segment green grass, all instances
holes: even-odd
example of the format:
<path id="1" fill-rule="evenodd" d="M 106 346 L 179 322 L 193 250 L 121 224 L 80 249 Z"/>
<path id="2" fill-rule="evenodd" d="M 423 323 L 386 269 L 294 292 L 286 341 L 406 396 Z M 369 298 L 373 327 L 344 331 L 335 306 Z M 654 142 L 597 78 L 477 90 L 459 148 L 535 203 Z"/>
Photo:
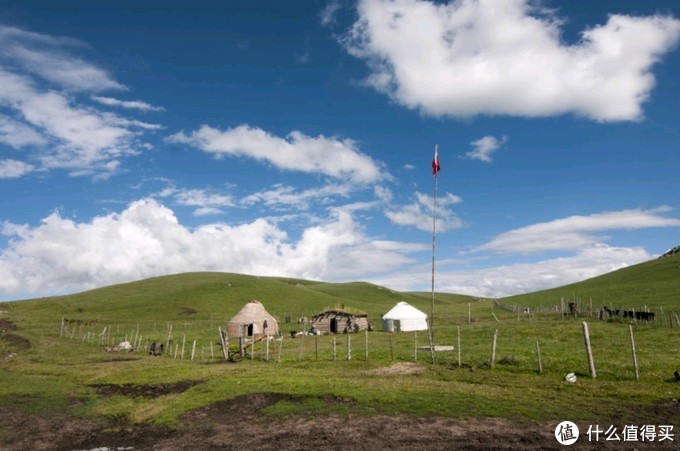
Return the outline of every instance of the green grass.
<path id="1" fill-rule="evenodd" d="M 502 417 L 520 421 L 565 419 L 617 423 L 680 424 L 676 401 L 680 396 L 680 385 L 673 380 L 673 371 L 680 369 L 680 326 L 667 322 L 633 325 L 641 381 L 635 381 L 629 339 L 629 324 L 621 321 L 600 321 L 583 308 L 578 318 L 547 310 L 530 316 L 499 308 L 493 301 L 437 293 L 434 323 L 435 344 L 455 345 L 460 330 L 462 367 L 458 367 L 457 351 L 436 353 L 436 363 L 432 365 L 429 350 L 414 348 L 428 345 L 427 333 L 391 334 L 378 332 L 290 339 L 286 332 L 300 328 L 294 320 L 336 306 L 363 312 L 379 327 L 379 316 L 401 300 L 425 311 L 430 311 L 430 293 L 400 293 L 366 283 L 333 284 L 292 279 L 256 277 L 218 273 L 194 273 L 155 278 L 72 295 L 0 304 L 0 379 L 0 406 L 47 414 L 68 410 L 72 414 L 120 425 L 141 421 L 176 426 L 181 415 L 194 409 L 243 395 L 267 393 L 281 398 L 263 411 L 269 415 L 343 413 L 433 415 L 464 418 Z M 680 310 L 680 255 L 639 265 L 567 287 L 498 300 L 508 307 L 559 304 L 561 297 L 592 299 L 594 312 L 603 304 L 628 307 L 644 306 L 669 313 Z M 282 319 L 289 315 L 294 322 L 281 324 L 285 334 L 278 363 L 279 342 L 270 341 L 269 356 L 264 342 L 256 345 L 253 356 L 226 363 L 220 358 L 217 330 L 250 299 L 259 299 L 270 313 Z M 140 351 L 129 353 L 106 353 L 102 346 L 141 334 L 143 343 L 166 340 L 170 324 L 178 351 L 157 358 Z M 96 384 L 171 384 L 184 381 L 194 382 L 187 390 L 151 398 L 127 394 L 107 395 L 96 390 Z M 588 321 L 598 378 L 592 379 L 588 373 L 581 322 Z M 383 369 L 417 360 L 417 372 L 391 375 Z M 493 331 L 498 330 L 495 368 L 489 368 Z M 67 337 L 60 337 L 61 318 L 82 322 L 72 324 Z M 30 348 L 21 348 L 6 334 L 14 334 L 30 341 Z M 536 341 L 540 346 L 544 372 L 538 375 Z M 569 371 L 578 374 L 576 385 L 563 381 Z M 347 339 L 351 340 L 352 359 L 347 361 Z M 189 358 L 193 341 L 197 342 L 194 360 Z M 182 340 L 185 344 L 184 359 L 180 358 Z M 7 319 L 18 329 L 9 331 Z M 99 338 L 106 327 L 105 344 Z M 469 307 L 474 321 L 467 322 Z"/>

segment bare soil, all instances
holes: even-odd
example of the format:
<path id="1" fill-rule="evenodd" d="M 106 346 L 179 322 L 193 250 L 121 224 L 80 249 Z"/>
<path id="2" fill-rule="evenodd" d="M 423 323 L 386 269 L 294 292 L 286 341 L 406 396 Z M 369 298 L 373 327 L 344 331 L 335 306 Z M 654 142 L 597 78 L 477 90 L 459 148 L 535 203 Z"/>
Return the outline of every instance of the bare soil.
<path id="1" fill-rule="evenodd" d="M 451 418 L 373 415 L 359 414 L 352 399 L 327 397 L 319 399 L 331 406 L 341 404 L 348 414 L 297 414 L 284 417 L 267 415 L 262 410 L 281 401 L 305 403 L 307 397 L 268 393 L 241 396 L 212 404 L 189 412 L 180 418 L 179 426 L 171 428 L 154 424 L 135 424 L 125 417 L 111 417 L 94 420 L 78 417 L 65 412 L 48 414 L 22 409 L 22 399 L 15 399 L 0 407 L 0 450 L 12 451 L 95 450 L 102 451 L 125 450 L 235 450 L 248 449 L 271 450 L 290 450 L 320 448 L 326 450 L 379 450 L 383 449 L 406 450 L 561 450 L 566 448 L 557 442 L 554 433 L 557 422 L 516 421 L 498 418 L 455 419 Z M 103 396 L 117 395 L 152 398 L 185 391 L 197 382 L 182 382 L 175 384 L 131 385 L 101 384 L 92 386 Z M 567 449 L 622 450 L 644 450 L 679 449 L 680 431 L 674 431 L 676 441 L 654 442 L 588 442 L 585 433 L 589 425 L 577 423 L 583 437 Z M 0 319 L 0 338 L 15 349 L 27 349 L 31 343 L 12 332 L 17 329 L 10 321 Z M 391 367 L 367 371 L 368 376 L 389 376 L 418 373 L 418 365 L 402 363 Z M 655 406 L 651 416 L 660 420 L 660 424 L 674 424 L 663 419 L 678 419 L 679 403 Z"/>
<path id="2" fill-rule="evenodd" d="M 262 414 L 262 409 L 284 400 L 288 402 L 303 402 L 306 398 L 270 393 L 262 393 L 243 396 L 209 405 L 187 413 L 181 419 L 181 426 L 173 429 L 151 424 L 131 424 L 124 418 L 109 418 L 105 421 L 94 421 L 64 414 L 52 415 L 25 412 L 20 409 L 0 408 L 0 449 L 5 450 L 169 450 L 235 450 L 246 449 L 277 450 L 321 448 L 327 450 L 367 450 L 386 449 L 407 450 L 454 449 L 477 450 L 558 450 L 566 448 L 556 441 L 554 434 L 556 423 L 531 421 L 523 422 L 497 418 L 456 419 L 437 417 L 424 417 L 347 414 L 310 415 L 296 414 L 284 418 Z M 588 424 L 579 425 L 583 437 L 569 449 L 637 449 L 641 450 L 678 449 L 676 442 L 598 442 L 589 443 L 585 434 Z M 128 386 L 119 386 L 119 392 L 137 396 L 159 396 L 171 390 L 186 390 L 184 386 L 165 386 L 139 390 L 132 394 Z M 324 397 L 327 404 L 340 403 L 351 408 L 352 400 Z M 117 386 L 101 386 L 101 390 L 113 394 Z"/>

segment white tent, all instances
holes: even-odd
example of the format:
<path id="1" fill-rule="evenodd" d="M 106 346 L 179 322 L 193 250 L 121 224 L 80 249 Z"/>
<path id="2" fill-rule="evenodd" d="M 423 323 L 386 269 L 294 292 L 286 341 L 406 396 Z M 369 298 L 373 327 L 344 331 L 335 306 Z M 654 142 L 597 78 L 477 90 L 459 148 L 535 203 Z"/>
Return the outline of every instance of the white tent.
<path id="1" fill-rule="evenodd" d="M 424 330 L 428 329 L 427 315 L 409 304 L 405 302 L 398 302 L 392 309 L 382 316 L 382 320 L 383 330 L 389 332 L 404 332 Z"/>

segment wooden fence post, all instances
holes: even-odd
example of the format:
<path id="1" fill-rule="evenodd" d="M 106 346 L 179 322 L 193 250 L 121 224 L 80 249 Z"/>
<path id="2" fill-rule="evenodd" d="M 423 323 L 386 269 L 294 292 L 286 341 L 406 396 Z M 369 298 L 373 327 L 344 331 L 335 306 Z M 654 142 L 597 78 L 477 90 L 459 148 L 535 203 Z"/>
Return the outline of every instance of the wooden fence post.
<path id="1" fill-rule="evenodd" d="M 496 328 L 493 335 L 493 340 L 491 356 L 490 368 L 495 368 L 496 347 L 498 330 Z"/>
<path id="2" fill-rule="evenodd" d="M 368 330 L 365 330 L 365 360 L 367 363 L 368 359 L 369 352 L 368 349 Z"/>
<path id="3" fill-rule="evenodd" d="M 632 325 L 629 325 L 630 339 L 632 354 L 633 361 L 636 381 L 639 381 L 639 375 L 638 364 L 636 355 L 636 351 L 633 330 Z"/>
<path id="4" fill-rule="evenodd" d="M 277 362 L 279 364 L 281 364 L 282 346 L 283 342 L 283 335 L 281 335 L 279 343 L 278 355 Z"/>
<path id="5" fill-rule="evenodd" d="M 414 334 L 414 362 L 417 362 L 417 331 L 415 331 Z"/>
<path id="6" fill-rule="evenodd" d="M 543 370 L 541 354 L 539 342 L 537 341 L 536 340 L 536 345 L 538 364 L 538 373 L 541 374 Z"/>
<path id="7" fill-rule="evenodd" d="M 596 372 L 592 352 L 590 340 L 589 335 L 588 326 L 586 322 L 583 322 L 583 332 L 588 361 L 589 366 L 589 370 L 592 378 L 596 378 Z"/>
<path id="8" fill-rule="evenodd" d="M 390 350 L 391 360 L 394 361 L 394 357 L 393 342 L 393 335 L 391 332 L 389 336 L 389 340 Z"/>
<path id="9" fill-rule="evenodd" d="M 270 336 L 268 335 L 266 335 L 266 354 L 265 361 L 268 362 L 269 362 L 269 354 Z"/>
<path id="10" fill-rule="evenodd" d="M 220 340 L 223 356 L 225 360 L 228 360 L 228 345 L 225 341 L 225 333 L 224 335 L 220 326 L 219 329 L 219 334 Z M 212 353 L 212 341 L 211 343 L 211 355 Z"/>
<path id="11" fill-rule="evenodd" d="M 461 356 L 461 345 L 460 330 L 460 326 L 457 326 L 457 351 L 458 363 L 458 367 L 462 367 Z"/>
<path id="12" fill-rule="evenodd" d="M 351 336 L 348 332 L 347 334 L 347 361 L 350 361 L 351 359 Z"/>

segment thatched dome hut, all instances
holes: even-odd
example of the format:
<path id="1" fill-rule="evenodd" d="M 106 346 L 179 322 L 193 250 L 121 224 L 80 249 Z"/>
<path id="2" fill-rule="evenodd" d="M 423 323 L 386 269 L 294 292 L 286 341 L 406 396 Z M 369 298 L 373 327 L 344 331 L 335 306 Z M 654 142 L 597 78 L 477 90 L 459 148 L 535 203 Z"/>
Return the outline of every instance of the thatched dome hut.
<path id="1" fill-rule="evenodd" d="M 254 336 L 258 334 L 265 335 L 273 335 L 278 334 L 279 330 L 277 320 L 265 310 L 264 306 L 258 300 L 252 300 L 245 305 L 227 324 L 227 332 L 228 336 L 237 337 L 241 335 L 246 336 Z"/>

